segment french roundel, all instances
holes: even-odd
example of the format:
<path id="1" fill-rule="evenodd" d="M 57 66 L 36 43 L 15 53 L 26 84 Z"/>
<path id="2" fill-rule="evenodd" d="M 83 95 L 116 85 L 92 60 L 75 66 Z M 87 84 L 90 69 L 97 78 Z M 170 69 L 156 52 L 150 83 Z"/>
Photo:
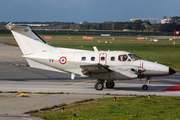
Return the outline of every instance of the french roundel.
<path id="1" fill-rule="evenodd" d="M 59 60 L 60 64 L 64 65 L 65 63 L 66 65 L 67 59 L 67 58 L 63 56 L 63 58 L 62 56 Z"/>

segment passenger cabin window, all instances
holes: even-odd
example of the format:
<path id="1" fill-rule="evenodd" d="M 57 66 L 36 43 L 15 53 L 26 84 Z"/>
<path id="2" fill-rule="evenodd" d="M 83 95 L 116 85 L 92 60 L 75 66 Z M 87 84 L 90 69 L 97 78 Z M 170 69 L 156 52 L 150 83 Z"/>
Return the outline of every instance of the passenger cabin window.
<path id="1" fill-rule="evenodd" d="M 91 61 L 95 61 L 95 57 L 91 57 Z"/>
<path id="2" fill-rule="evenodd" d="M 115 57 L 111 57 L 111 61 L 115 61 Z"/>
<path id="3" fill-rule="evenodd" d="M 134 61 L 141 59 L 141 58 L 133 54 L 128 54 L 133 62 Z"/>
<path id="4" fill-rule="evenodd" d="M 82 57 L 82 61 L 85 61 L 86 59 L 86 57 Z"/>
<path id="5" fill-rule="evenodd" d="M 101 61 L 105 61 L 105 57 L 101 57 Z"/>
<path id="6" fill-rule="evenodd" d="M 119 55 L 118 60 L 121 61 L 127 61 L 128 56 L 126 55 Z"/>

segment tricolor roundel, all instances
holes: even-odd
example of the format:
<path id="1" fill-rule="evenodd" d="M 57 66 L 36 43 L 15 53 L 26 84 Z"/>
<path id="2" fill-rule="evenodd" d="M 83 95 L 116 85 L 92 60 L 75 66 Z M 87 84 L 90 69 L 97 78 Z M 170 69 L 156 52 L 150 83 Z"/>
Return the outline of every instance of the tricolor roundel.
<path id="1" fill-rule="evenodd" d="M 62 56 L 59 60 L 59 63 L 63 65 L 66 64 L 67 60 L 67 58 L 63 56 L 63 58 Z"/>

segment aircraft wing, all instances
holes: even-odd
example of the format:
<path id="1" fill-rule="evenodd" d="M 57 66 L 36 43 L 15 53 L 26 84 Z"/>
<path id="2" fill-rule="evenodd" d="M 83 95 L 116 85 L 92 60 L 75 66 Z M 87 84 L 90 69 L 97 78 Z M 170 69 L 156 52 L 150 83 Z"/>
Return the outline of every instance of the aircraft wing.
<path id="1" fill-rule="evenodd" d="M 107 73 L 112 71 L 110 70 L 108 65 L 96 64 L 92 65 L 81 65 L 79 66 L 83 69 L 82 72 L 85 76 L 86 75 L 94 73 Z"/>

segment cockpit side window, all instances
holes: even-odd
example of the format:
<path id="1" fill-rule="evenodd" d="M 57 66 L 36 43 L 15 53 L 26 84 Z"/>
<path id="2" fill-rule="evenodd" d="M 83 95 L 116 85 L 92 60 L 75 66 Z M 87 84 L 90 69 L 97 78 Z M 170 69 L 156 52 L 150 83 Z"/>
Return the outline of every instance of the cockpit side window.
<path id="1" fill-rule="evenodd" d="M 130 57 L 127 61 L 131 61 Z"/>
<path id="2" fill-rule="evenodd" d="M 118 58 L 119 61 L 123 61 L 123 55 L 120 55 Z"/>
<path id="3" fill-rule="evenodd" d="M 133 62 L 134 61 L 141 59 L 141 58 L 133 54 L 128 54 Z"/>
<path id="4" fill-rule="evenodd" d="M 127 61 L 128 56 L 126 55 L 119 55 L 118 60 L 121 61 Z"/>

